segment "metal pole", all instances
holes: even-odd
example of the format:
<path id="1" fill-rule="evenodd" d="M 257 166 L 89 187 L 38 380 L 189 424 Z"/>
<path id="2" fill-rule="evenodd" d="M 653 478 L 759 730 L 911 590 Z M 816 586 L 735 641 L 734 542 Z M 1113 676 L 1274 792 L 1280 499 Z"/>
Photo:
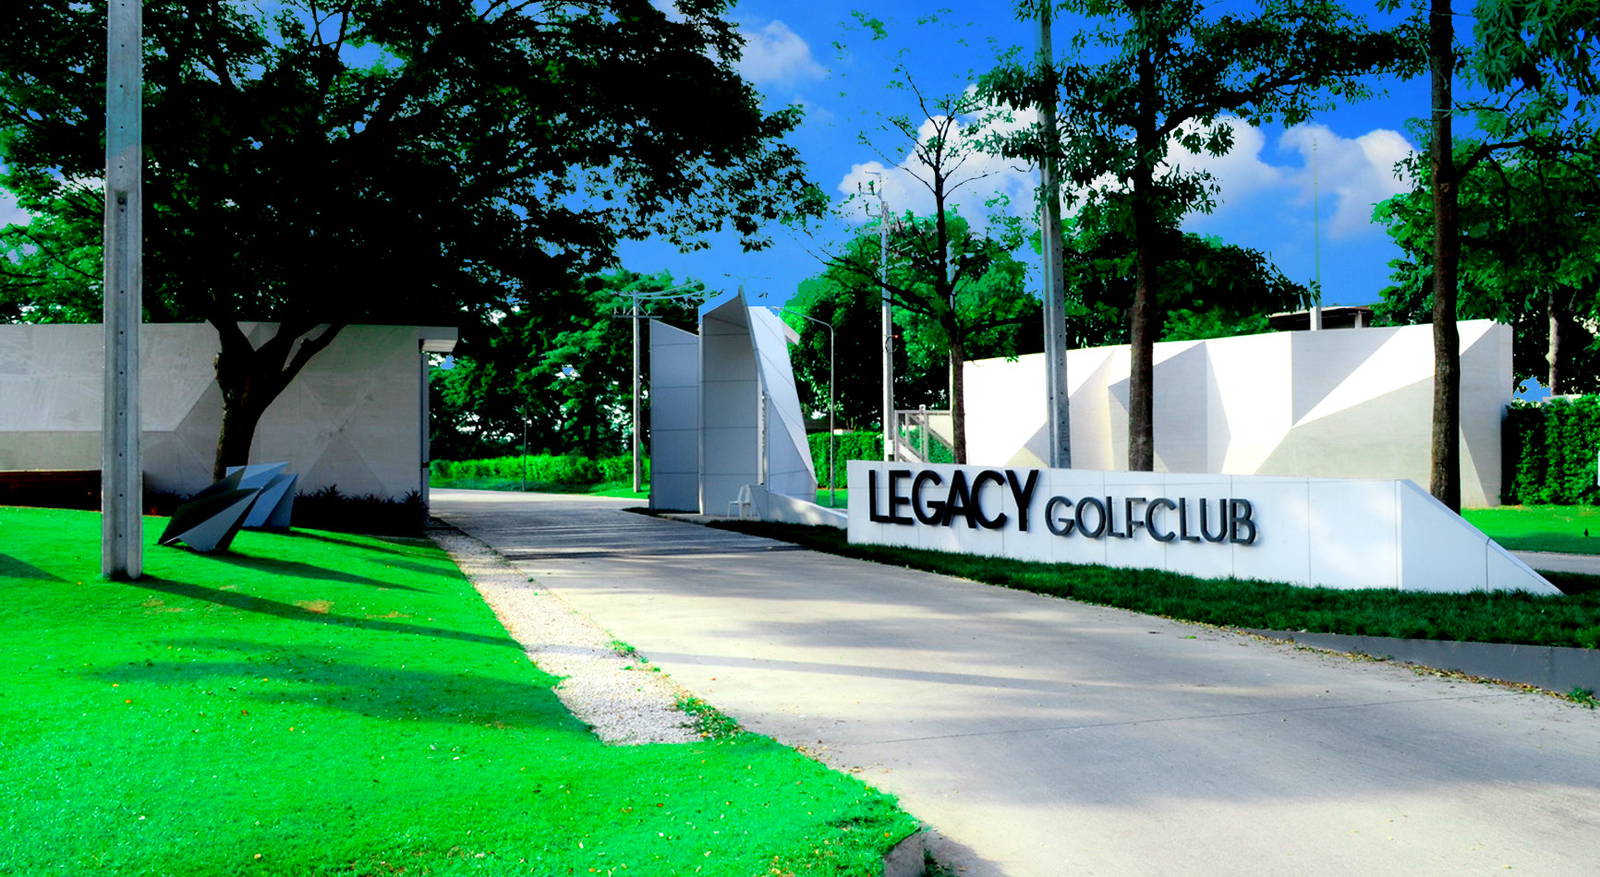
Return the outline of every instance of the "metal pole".
<path id="1" fill-rule="evenodd" d="M 897 449 L 893 383 L 894 379 L 892 304 L 887 288 L 888 270 L 888 253 L 889 211 L 886 200 L 883 195 L 880 176 L 879 194 L 881 210 L 880 249 L 880 282 L 883 287 L 882 292 L 881 322 L 882 330 L 882 370 L 884 459 L 891 462 L 897 458 Z"/>
<path id="2" fill-rule="evenodd" d="M 1314 267 L 1315 297 L 1309 313 L 1309 328 L 1314 331 L 1322 329 L 1322 306 L 1320 275 L 1320 190 L 1318 160 L 1318 142 L 1313 134 L 1311 162 L 1313 174 L 1313 211 L 1314 233 Z"/>
<path id="3" fill-rule="evenodd" d="M 1055 169 L 1057 127 L 1051 29 L 1051 5 L 1040 4 L 1040 44 L 1041 66 L 1050 94 L 1040 102 L 1041 127 L 1045 138 L 1040 165 L 1044 337 L 1047 393 L 1048 463 L 1051 468 L 1071 468 L 1069 398 L 1067 375 L 1064 288 L 1061 254 L 1061 236 L 1059 192 Z"/>
<path id="4" fill-rule="evenodd" d="M 633 296 L 632 317 L 633 336 L 632 341 L 632 372 L 633 380 L 632 403 L 632 492 L 638 493 L 641 489 L 640 430 L 640 315 L 638 297 L 636 292 Z"/>
<path id="5" fill-rule="evenodd" d="M 827 325 L 827 508 L 832 509 L 839 501 L 834 495 L 834 470 L 838 465 L 834 458 L 834 442 L 838 441 L 838 436 L 834 431 L 834 322 Z"/>
<path id="6" fill-rule="evenodd" d="M 528 428 L 528 418 L 525 405 L 521 412 L 522 426 L 522 439 L 520 464 L 521 478 L 521 491 L 526 491 L 527 438 Z"/>
<path id="7" fill-rule="evenodd" d="M 142 0 L 112 0 L 108 5 L 106 103 L 106 169 L 103 253 L 104 386 L 101 466 L 102 576 L 114 579 L 139 579 L 142 574 L 142 485 L 139 400 L 139 341 L 142 295 L 141 153 L 142 149 Z"/>

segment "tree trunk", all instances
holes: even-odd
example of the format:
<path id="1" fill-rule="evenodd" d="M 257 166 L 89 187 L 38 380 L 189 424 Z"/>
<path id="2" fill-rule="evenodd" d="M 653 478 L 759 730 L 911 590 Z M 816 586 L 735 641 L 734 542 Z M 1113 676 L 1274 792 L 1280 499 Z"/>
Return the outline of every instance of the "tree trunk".
<path id="1" fill-rule="evenodd" d="M 1136 160 L 1133 179 L 1133 203 L 1136 257 L 1135 291 L 1130 314 L 1130 369 L 1128 433 L 1128 470 L 1133 471 L 1153 471 L 1153 345 L 1155 338 L 1155 301 L 1158 295 L 1156 221 L 1153 199 L 1154 173 L 1154 156 L 1159 145 L 1155 122 L 1155 72 L 1149 49 L 1140 52 L 1138 67 L 1140 109 L 1136 133 Z"/>
<path id="2" fill-rule="evenodd" d="M 316 324 L 286 322 L 279 325 L 274 336 L 257 348 L 249 341 L 236 321 L 229 318 L 215 318 L 210 321 L 219 333 L 220 347 L 214 366 L 223 402 L 222 423 L 217 442 L 212 475 L 214 480 L 222 480 L 228 467 L 247 465 L 256 429 L 264 413 L 312 357 L 328 346 L 344 325 L 331 323 L 319 334 L 301 339 L 316 328 Z"/>
<path id="3" fill-rule="evenodd" d="M 1457 275 L 1460 243 L 1456 169 L 1453 158 L 1452 127 L 1453 25 L 1449 0 L 1430 0 L 1429 50 L 1432 84 L 1432 196 L 1434 213 L 1433 324 L 1435 368 L 1430 484 L 1431 495 L 1456 512 L 1460 509 L 1459 393 L 1460 389 L 1459 339 L 1456 321 Z"/>
<path id="4" fill-rule="evenodd" d="M 965 425 L 964 381 L 963 366 L 965 359 L 964 341 L 958 338 L 950 342 L 949 351 L 952 423 L 954 459 L 957 464 L 965 464 L 967 460 L 967 445 Z"/>
<path id="5" fill-rule="evenodd" d="M 1559 376 L 1560 326 L 1555 292 L 1553 288 L 1547 292 L 1547 302 L 1548 334 L 1546 358 L 1548 369 L 1546 386 L 1551 395 L 1559 394 L 1558 383 Z"/>

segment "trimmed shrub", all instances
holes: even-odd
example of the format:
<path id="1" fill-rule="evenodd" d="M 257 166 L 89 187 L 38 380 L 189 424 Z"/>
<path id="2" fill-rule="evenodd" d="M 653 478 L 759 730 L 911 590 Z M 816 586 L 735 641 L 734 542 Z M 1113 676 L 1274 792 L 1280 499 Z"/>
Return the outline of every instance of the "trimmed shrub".
<path id="1" fill-rule="evenodd" d="M 1596 488 L 1597 453 L 1600 449 L 1600 396 L 1587 396 L 1551 399 L 1541 403 L 1513 402 L 1508 408 L 1503 427 L 1503 459 L 1504 473 L 1502 501 L 1508 504 L 1594 504 L 1600 500 L 1600 489 Z"/>
<path id="2" fill-rule="evenodd" d="M 882 434 L 871 431 L 854 431 L 837 436 L 834 450 L 835 456 L 835 488 L 847 487 L 847 461 L 852 460 L 882 460 Z M 813 461 L 819 487 L 827 487 L 828 433 L 815 433 L 808 436 Z"/>
<path id="3" fill-rule="evenodd" d="M 550 485 L 577 486 L 631 480 L 632 464 L 631 454 L 595 459 L 576 455 L 528 455 L 526 459 L 526 479 L 530 486 Z M 519 482 L 524 475 L 523 458 L 517 455 L 493 458 L 459 461 L 434 460 L 430 464 L 430 480 L 438 487 L 442 482 L 496 480 Z M 649 479 L 650 467 L 648 458 L 642 458 L 641 467 L 645 480 Z"/>

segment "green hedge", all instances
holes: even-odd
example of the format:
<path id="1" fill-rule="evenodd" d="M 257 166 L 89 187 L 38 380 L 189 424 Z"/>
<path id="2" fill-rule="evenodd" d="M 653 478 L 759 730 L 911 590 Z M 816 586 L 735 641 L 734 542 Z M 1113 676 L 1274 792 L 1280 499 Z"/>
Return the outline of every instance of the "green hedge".
<path id="1" fill-rule="evenodd" d="M 1600 490 L 1596 486 L 1596 454 L 1600 449 L 1600 396 L 1588 396 L 1550 400 L 1540 404 L 1514 402 L 1508 409 L 1504 427 L 1504 453 L 1505 473 L 1502 501 L 1509 504 L 1594 504 L 1600 500 Z"/>
<path id="2" fill-rule="evenodd" d="M 850 460 L 882 460 L 882 434 L 872 431 L 856 431 L 836 436 L 835 452 L 835 487 L 847 487 L 846 463 Z M 819 487 L 827 487 L 828 433 L 816 433 L 808 436 L 813 461 Z"/>
<path id="3" fill-rule="evenodd" d="M 632 480 L 632 455 L 621 455 L 597 459 L 576 455 L 528 455 L 526 459 L 526 478 L 529 485 L 586 485 Z M 487 479 L 520 480 L 523 476 L 523 458 L 517 455 L 493 458 L 459 461 L 434 460 L 431 464 L 431 481 L 447 481 Z M 644 480 L 648 480 L 650 475 L 649 458 L 642 458 L 641 465 Z"/>

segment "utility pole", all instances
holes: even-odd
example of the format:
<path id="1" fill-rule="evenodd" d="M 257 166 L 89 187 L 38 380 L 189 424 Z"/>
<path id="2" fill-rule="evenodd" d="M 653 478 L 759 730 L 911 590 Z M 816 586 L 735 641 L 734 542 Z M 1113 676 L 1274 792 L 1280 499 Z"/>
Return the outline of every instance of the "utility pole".
<path id="1" fill-rule="evenodd" d="M 883 436 L 885 462 L 897 459 L 897 428 L 894 401 L 894 386 L 892 302 L 887 287 L 888 280 L 889 232 L 890 213 L 883 191 L 883 178 L 881 173 L 878 177 L 878 191 L 881 218 L 880 233 L 880 282 L 882 298 L 881 317 L 882 334 Z"/>
<path id="2" fill-rule="evenodd" d="M 640 424 L 640 314 L 638 294 L 632 295 L 632 371 L 633 379 L 631 432 L 632 436 L 632 491 L 637 494 L 642 486 Z"/>
<path id="3" fill-rule="evenodd" d="M 1055 153 L 1057 142 L 1056 90 L 1051 29 L 1051 4 L 1043 3 L 1040 9 L 1040 55 L 1043 83 L 1039 110 L 1044 141 L 1040 164 L 1043 308 L 1047 406 L 1047 461 L 1050 468 L 1071 468 L 1069 398 L 1067 375 L 1064 288 L 1061 252 L 1060 196 L 1055 168 Z"/>
<path id="4" fill-rule="evenodd" d="M 142 125 L 142 0 L 110 0 L 107 19 L 106 138 L 106 172 L 103 241 L 104 265 L 103 289 L 104 377 L 101 468 L 102 576 L 112 579 L 139 579 L 142 574 L 142 483 L 139 402 L 139 335 L 142 312 L 142 202 L 141 179 Z"/>
<path id="5" fill-rule="evenodd" d="M 1322 303 L 1320 265 L 1320 192 L 1318 158 L 1318 141 L 1314 133 L 1313 136 L 1311 161 L 1313 177 L 1313 214 L 1314 236 L 1314 270 L 1315 298 L 1309 313 L 1309 329 L 1314 330 L 1322 330 Z"/>

